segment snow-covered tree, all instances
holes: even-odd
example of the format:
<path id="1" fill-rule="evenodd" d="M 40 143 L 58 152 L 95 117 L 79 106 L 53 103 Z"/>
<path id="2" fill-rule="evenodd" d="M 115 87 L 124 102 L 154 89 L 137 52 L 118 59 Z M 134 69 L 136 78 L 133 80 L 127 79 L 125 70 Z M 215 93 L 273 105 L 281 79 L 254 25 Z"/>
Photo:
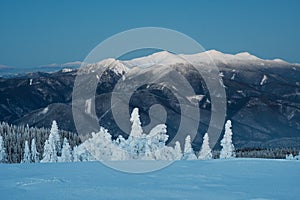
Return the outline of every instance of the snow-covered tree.
<path id="1" fill-rule="evenodd" d="M 168 140 L 167 130 L 167 126 L 164 124 L 159 124 L 153 128 L 147 136 L 146 134 L 146 145 L 145 143 L 146 148 L 146 152 L 148 156 L 148 159 L 163 160 L 169 160 L 173 158 L 174 156 L 174 149 L 170 148 L 165 145 L 167 140 Z"/>
<path id="2" fill-rule="evenodd" d="M 72 162 L 73 160 L 72 155 L 72 151 L 68 141 L 67 138 L 64 138 L 62 152 L 61 157 L 59 159 L 60 162 Z"/>
<path id="3" fill-rule="evenodd" d="M 2 163 L 6 162 L 6 149 L 4 145 L 3 137 L 0 135 L 0 163 Z"/>
<path id="4" fill-rule="evenodd" d="M 300 160 L 300 151 L 299 153 L 296 157 L 296 160 Z"/>
<path id="5" fill-rule="evenodd" d="M 143 134 L 143 131 L 140 120 L 139 110 L 138 108 L 134 108 L 131 114 L 130 122 L 132 123 L 131 127 L 131 131 L 129 136 L 127 140 L 122 144 L 119 145 L 121 145 L 123 150 L 128 153 L 128 159 L 141 159 L 145 156 L 146 146 L 146 136 L 147 135 Z"/>
<path id="6" fill-rule="evenodd" d="M 192 147 L 191 143 L 191 139 L 190 135 L 188 135 L 185 140 L 184 152 L 183 155 L 182 160 L 196 160 L 197 158 Z"/>
<path id="7" fill-rule="evenodd" d="M 78 148 L 78 146 L 74 146 L 73 151 L 73 162 L 80 162 L 81 161 L 80 158 L 80 154 Z"/>
<path id="8" fill-rule="evenodd" d="M 297 156 L 295 156 L 296 161 L 297 160 L 300 160 L 300 151 Z"/>
<path id="9" fill-rule="evenodd" d="M 22 163 L 30 163 L 31 161 L 31 153 L 29 147 L 27 139 L 25 142 L 24 153 L 24 154 L 23 158 Z"/>
<path id="10" fill-rule="evenodd" d="M 41 162 L 57 162 L 57 155 L 56 146 L 54 141 L 55 141 L 52 134 L 50 134 L 48 140 L 46 140 L 44 147 L 43 160 L 42 158 Z"/>
<path id="11" fill-rule="evenodd" d="M 232 137 L 233 133 L 231 129 L 232 125 L 230 120 L 227 120 L 226 124 L 225 125 L 225 133 L 221 142 L 222 149 L 220 153 L 220 158 L 223 159 L 233 158 L 236 157 L 235 153 L 235 149 L 233 144 L 232 141 Z"/>
<path id="12" fill-rule="evenodd" d="M 143 133 L 143 131 L 140 120 L 139 110 L 138 108 L 134 108 L 131 115 L 130 122 L 132 123 L 130 135 L 132 137 L 141 137 L 141 136 Z"/>
<path id="13" fill-rule="evenodd" d="M 62 153 L 61 152 L 61 145 L 59 131 L 57 124 L 58 123 L 54 120 L 53 120 L 50 132 L 50 135 L 52 135 L 54 144 L 55 144 L 55 147 L 58 154 Z"/>
<path id="14" fill-rule="evenodd" d="M 286 154 L 286 159 L 289 160 L 294 160 L 295 159 L 293 155 L 294 154 L 288 154 L 287 156 Z"/>
<path id="15" fill-rule="evenodd" d="M 209 145 L 209 138 L 208 133 L 206 133 L 203 138 L 203 141 L 200 152 L 199 153 L 198 158 L 199 160 L 203 160 L 212 159 L 212 153 L 211 149 Z"/>
<path id="16" fill-rule="evenodd" d="M 35 163 L 38 163 L 39 161 L 39 153 L 37 151 L 35 139 L 33 137 L 31 144 L 31 161 Z"/>
<path id="17" fill-rule="evenodd" d="M 111 136 L 108 131 L 108 130 L 102 127 L 100 127 L 100 131 L 97 133 L 92 133 L 92 137 L 84 142 L 83 144 L 78 147 L 83 146 L 87 151 L 90 155 L 86 154 L 87 159 L 89 160 L 93 159 L 94 160 L 124 160 L 124 152 L 122 149 L 118 148 L 116 144 L 112 141 Z"/>
<path id="18" fill-rule="evenodd" d="M 154 158 L 153 154 L 151 150 L 151 146 L 147 145 L 145 147 L 145 153 L 143 157 L 141 158 L 144 160 L 154 160 Z"/>
<path id="19" fill-rule="evenodd" d="M 181 160 L 182 156 L 182 151 L 181 146 L 179 141 L 177 141 L 176 140 L 174 149 L 175 153 L 175 160 Z"/>

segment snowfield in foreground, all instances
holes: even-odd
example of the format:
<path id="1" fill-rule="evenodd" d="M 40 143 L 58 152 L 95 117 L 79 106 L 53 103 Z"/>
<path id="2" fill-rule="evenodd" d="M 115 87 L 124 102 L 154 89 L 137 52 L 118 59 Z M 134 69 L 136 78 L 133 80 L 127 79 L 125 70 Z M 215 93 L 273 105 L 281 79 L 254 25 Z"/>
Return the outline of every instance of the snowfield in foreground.
<path id="1" fill-rule="evenodd" d="M 177 161 L 168 167 L 164 169 L 154 172 L 142 174 L 130 174 L 117 171 L 107 167 L 98 162 L 58 163 L 53 164 L 49 163 L 31 164 L 0 164 L 0 195 L 1 199 L 113 199 L 290 199 L 300 199 L 300 191 L 299 187 L 300 177 L 300 161 L 275 160 L 253 159 L 243 159 L 219 160 L 195 161 Z M 135 162 L 140 165 L 146 165 L 161 161 L 115 161 L 129 164 L 126 162 Z"/>

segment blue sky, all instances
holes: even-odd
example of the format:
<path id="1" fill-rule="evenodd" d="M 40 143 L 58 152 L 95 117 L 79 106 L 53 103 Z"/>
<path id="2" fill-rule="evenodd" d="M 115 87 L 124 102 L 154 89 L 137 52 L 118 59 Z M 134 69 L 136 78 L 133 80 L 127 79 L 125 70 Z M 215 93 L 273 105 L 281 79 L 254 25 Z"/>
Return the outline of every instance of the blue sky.
<path id="1" fill-rule="evenodd" d="M 165 0 L 137 1 L 94 1 L 90 0 L 82 1 L 61 0 L 53 1 L 15 1 L 1 0 L 0 5 L 0 64 L 19 67 L 33 67 L 53 63 L 62 63 L 84 59 L 87 54 L 100 42 L 112 35 L 125 30 L 138 27 L 153 26 L 169 28 L 185 33 L 199 42 L 206 49 L 216 49 L 228 53 L 235 53 L 247 51 L 260 57 L 270 59 L 279 57 L 288 61 L 300 63 L 300 1 L 251 0 L 235 1 L 231 0 L 225 1 L 178 1 L 174 0 L 170 1 Z"/>

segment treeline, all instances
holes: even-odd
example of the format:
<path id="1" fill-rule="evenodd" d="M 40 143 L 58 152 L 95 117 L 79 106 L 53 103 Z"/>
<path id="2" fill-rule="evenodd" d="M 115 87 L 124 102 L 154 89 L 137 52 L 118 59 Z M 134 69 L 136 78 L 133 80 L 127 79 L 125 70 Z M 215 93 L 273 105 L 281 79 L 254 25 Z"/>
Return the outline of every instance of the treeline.
<path id="1" fill-rule="evenodd" d="M 134 108 L 130 118 L 131 124 L 131 130 L 128 139 L 124 138 L 120 135 L 117 139 L 113 139 L 109 131 L 101 127 L 98 133 L 91 133 L 91 137 L 83 142 L 81 142 L 78 136 L 72 133 L 64 131 L 59 131 L 56 121 L 53 121 L 51 129 L 30 128 L 27 126 L 16 126 L 5 123 L 1 123 L 0 148 L 0 162 L 13 163 L 60 162 L 76 162 L 102 160 L 136 160 L 134 159 L 144 160 L 205 160 L 213 158 L 211 149 L 209 145 L 209 137 L 207 132 L 203 138 L 201 150 L 196 154 L 192 148 L 190 135 L 187 135 L 182 149 L 179 141 L 177 141 L 174 147 L 165 145 L 168 139 L 167 128 L 165 124 L 160 124 L 154 127 L 149 133 L 145 133 L 142 127 L 138 109 Z M 225 133 L 221 142 L 222 148 L 220 152 L 219 158 L 224 159 L 235 158 L 235 150 L 232 141 L 231 121 L 227 120 L 225 127 Z"/>
<path id="2" fill-rule="evenodd" d="M 285 159 L 287 155 L 293 154 L 291 155 L 295 156 L 299 155 L 299 149 L 293 148 L 246 148 L 244 149 L 236 149 L 236 155 L 237 157 L 250 158 L 259 158 L 278 159 Z"/>
<path id="3" fill-rule="evenodd" d="M 57 162 L 86 161 L 95 160 L 95 154 L 101 155 L 96 158 L 96 160 L 126 160 L 130 159 L 163 160 L 195 160 L 214 159 L 219 158 L 223 159 L 236 157 L 257 158 L 284 159 L 288 157 L 290 159 L 300 158 L 299 149 L 291 148 L 282 149 L 284 148 L 269 149 L 257 148 L 235 149 L 232 140 L 232 132 L 230 119 L 225 123 L 225 133 L 221 141 L 222 151 L 211 150 L 209 146 L 209 138 L 207 133 L 203 138 L 203 143 L 200 151 L 196 154 L 191 145 L 191 137 L 187 136 L 183 149 L 178 141 L 175 147 L 168 147 L 165 143 L 168 138 L 165 124 L 159 125 L 150 131 L 148 135 L 144 133 L 141 124 L 138 109 L 134 109 L 131 117 L 132 127 L 128 140 L 120 136 L 115 140 L 113 140 L 111 134 L 106 130 L 102 128 L 98 133 L 93 133 L 93 137 L 83 143 L 77 134 L 63 130 L 59 130 L 55 121 L 53 121 L 52 128 L 40 128 L 25 126 L 10 125 L 4 122 L 0 123 L 0 163 L 40 162 Z"/>
<path id="4" fill-rule="evenodd" d="M 2 136 L 5 150 L 6 150 L 6 161 L 4 162 L 11 163 L 20 163 L 23 159 L 25 151 L 25 141 L 27 141 L 29 146 L 31 146 L 32 140 L 35 139 L 35 144 L 37 151 L 39 154 L 40 161 L 44 152 L 44 146 L 45 142 L 48 138 L 50 133 L 50 128 L 37 128 L 35 127 L 10 125 L 4 122 L 0 122 L 0 136 Z M 67 138 L 69 142 L 72 147 L 80 144 L 81 141 L 78 135 L 69 131 L 59 130 L 60 139 L 63 144 L 63 138 Z"/>

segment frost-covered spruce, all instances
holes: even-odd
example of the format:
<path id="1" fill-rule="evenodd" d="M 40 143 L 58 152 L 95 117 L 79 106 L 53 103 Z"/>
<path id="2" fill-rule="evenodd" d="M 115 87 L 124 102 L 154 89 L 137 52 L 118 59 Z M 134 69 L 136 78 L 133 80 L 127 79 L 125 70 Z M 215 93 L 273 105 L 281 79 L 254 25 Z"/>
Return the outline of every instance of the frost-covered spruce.
<path id="1" fill-rule="evenodd" d="M 233 158 L 236 157 L 235 153 L 235 149 L 233 144 L 232 141 L 232 137 L 233 133 L 231 129 L 232 125 L 230 120 L 227 120 L 226 124 L 225 125 L 225 133 L 222 140 L 221 139 L 221 144 L 222 148 L 220 154 L 220 158 L 223 159 Z"/>
<path id="2" fill-rule="evenodd" d="M 80 147 L 78 148 L 83 147 L 86 149 L 86 153 L 90 153 L 90 156 L 86 155 L 88 160 L 94 159 L 95 160 L 124 160 L 124 155 L 122 150 L 116 146 L 116 144 L 112 142 L 111 136 L 107 129 L 100 127 L 100 131 L 96 133 L 92 133 L 92 137 L 79 146 Z M 84 151 L 81 152 L 85 153 Z"/>
<path id="3" fill-rule="evenodd" d="M 6 149 L 4 145 L 3 137 L 0 135 L 0 163 L 2 163 L 6 162 Z"/>
<path id="4" fill-rule="evenodd" d="M 34 138 L 33 137 L 31 144 L 31 161 L 35 163 L 38 163 L 39 161 L 39 154 L 36 147 L 36 143 Z"/>
<path id="5" fill-rule="evenodd" d="M 176 141 L 175 143 L 175 147 L 174 148 L 175 154 L 174 159 L 177 160 L 181 160 L 182 158 L 182 151 L 181 146 L 179 141 Z"/>
<path id="6" fill-rule="evenodd" d="M 294 157 L 295 160 L 300 160 L 300 151 L 299 154 Z"/>
<path id="7" fill-rule="evenodd" d="M 203 160 L 212 159 L 212 153 L 211 149 L 209 145 L 209 138 L 208 133 L 206 133 L 203 138 L 203 141 L 200 152 L 199 153 L 198 158 L 199 160 Z"/>
<path id="8" fill-rule="evenodd" d="M 80 162 L 81 160 L 80 159 L 80 155 L 79 151 L 78 146 L 74 146 L 73 151 L 73 162 Z"/>
<path id="9" fill-rule="evenodd" d="M 63 144 L 61 157 L 58 158 L 59 162 L 72 162 L 73 160 L 72 155 L 72 151 L 68 141 L 67 138 L 64 138 Z"/>
<path id="10" fill-rule="evenodd" d="M 293 154 L 289 154 L 287 155 L 286 156 L 286 160 L 295 160 L 295 156 L 294 158 Z"/>
<path id="11" fill-rule="evenodd" d="M 163 148 L 165 148 L 165 142 L 167 141 L 168 137 L 168 135 L 166 135 L 167 130 L 165 129 L 167 128 L 165 124 L 158 124 L 158 125 L 154 127 L 146 137 L 146 142 L 147 152 L 145 153 L 150 154 L 148 156 L 152 157 L 147 159 L 151 159 L 158 160 L 163 160 L 164 155 Z"/>
<path id="12" fill-rule="evenodd" d="M 192 147 L 191 143 L 191 139 L 190 135 L 188 135 L 185 140 L 184 152 L 182 158 L 182 160 L 197 160 L 197 158 Z"/>
<path id="13" fill-rule="evenodd" d="M 146 146 L 149 150 L 150 154 L 152 157 L 151 159 L 158 160 L 174 160 L 175 158 L 175 152 L 174 148 L 166 146 L 166 140 L 167 142 L 169 136 L 167 134 L 167 126 L 164 124 L 158 124 L 158 125 L 154 127 L 146 137 Z"/>
<path id="14" fill-rule="evenodd" d="M 44 147 L 43 160 L 42 158 L 41 162 L 57 162 L 58 158 L 57 157 L 57 153 L 56 149 L 55 140 L 53 135 L 52 132 L 51 132 L 49 136 L 48 140 L 46 140 Z"/>
<path id="15" fill-rule="evenodd" d="M 140 120 L 139 110 L 138 108 L 134 108 L 131 115 L 130 122 L 132 123 L 130 135 L 132 137 L 141 137 L 143 133 L 143 131 Z"/>
<path id="16" fill-rule="evenodd" d="M 50 132 L 50 135 L 52 135 L 54 144 L 55 144 L 55 147 L 58 154 L 62 153 L 61 152 L 61 145 L 59 131 L 57 124 L 58 123 L 54 120 L 53 120 Z"/>
<path id="17" fill-rule="evenodd" d="M 24 153 L 22 163 L 30 163 L 31 161 L 31 153 L 29 147 L 27 139 L 25 142 Z"/>
<path id="18" fill-rule="evenodd" d="M 147 135 L 143 134 L 143 131 L 140 120 L 139 110 L 138 108 L 134 108 L 131 114 L 130 123 L 131 121 L 131 131 L 129 136 L 127 140 L 126 139 L 125 151 L 128 152 L 129 156 L 129 159 L 142 159 L 145 155 L 146 136 Z"/>

